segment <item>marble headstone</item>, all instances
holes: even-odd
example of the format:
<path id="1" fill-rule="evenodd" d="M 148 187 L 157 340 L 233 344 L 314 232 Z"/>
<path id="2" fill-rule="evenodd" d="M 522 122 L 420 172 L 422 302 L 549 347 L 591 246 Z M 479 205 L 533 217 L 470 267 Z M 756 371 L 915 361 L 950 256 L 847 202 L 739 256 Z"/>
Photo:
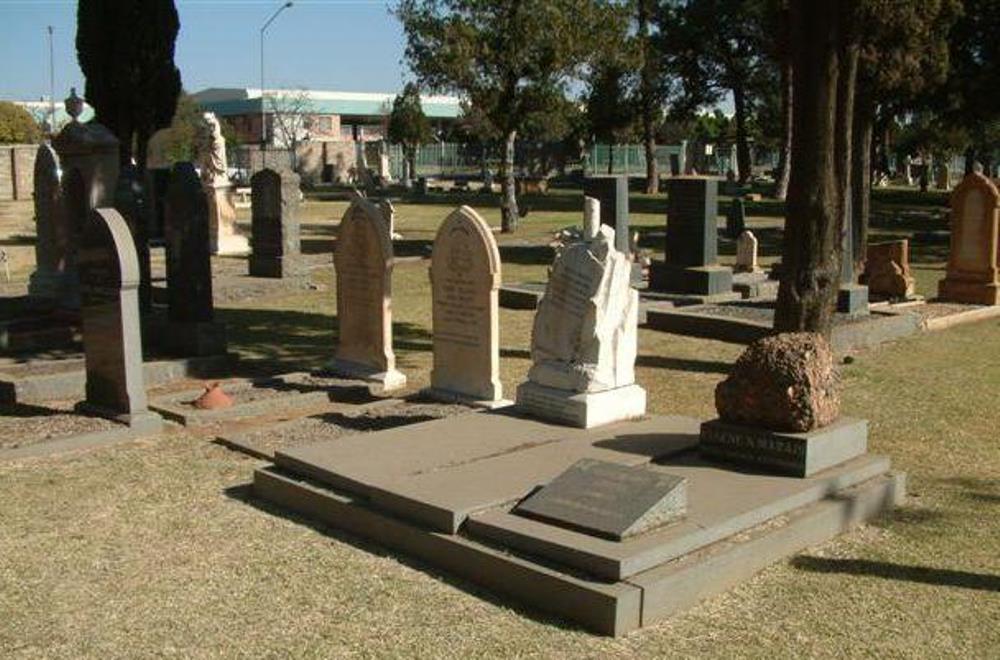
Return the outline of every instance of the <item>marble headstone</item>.
<path id="1" fill-rule="evenodd" d="M 79 267 L 86 376 L 86 400 L 80 405 L 81 409 L 120 421 L 130 426 L 157 427 L 162 423 L 159 417 L 149 412 L 143 378 L 142 345 L 138 305 L 139 265 L 131 233 L 123 217 L 115 209 L 103 208 L 92 211 L 83 231 L 79 251 Z"/>
<path id="2" fill-rule="evenodd" d="M 367 381 L 383 392 L 406 386 L 406 377 L 396 369 L 392 340 L 391 278 L 394 262 L 392 244 L 386 224 L 378 208 L 366 199 L 355 197 L 340 223 L 334 256 L 337 298 L 338 344 L 329 369 L 335 374 Z"/>
<path id="3" fill-rule="evenodd" d="M 615 230 L 598 222 L 597 202 L 588 201 L 583 240 L 565 245 L 555 260 L 547 287 L 534 318 L 531 352 L 533 362 L 527 381 L 518 387 L 517 403 L 520 408 L 538 417 L 585 428 L 640 416 L 645 412 L 646 392 L 635 384 L 634 367 L 637 349 L 638 292 L 630 286 L 632 260 L 615 248 Z"/>
<path id="4" fill-rule="evenodd" d="M 501 260 L 495 239 L 487 222 L 469 206 L 462 206 L 449 215 L 439 228 L 434 243 L 430 272 L 433 312 L 433 367 L 428 395 L 439 400 L 457 400 L 491 408 L 510 404 L 503 399 L 499 371 L 499 315 L 498 292 L 501 281 Z"/>
<path id="5" fill-rule="evenodd" d="M 181 162 L 174 165 L 168 187 L 165 210 L 166 262 L 168 313 L 168 329 L 164 337 L 171 352 L 183 355 L 208 355 L 225 353 L 225 327 L 215 322 L 212 283 L 207 202 L 204 190 L 192 163 Z"/>
<path id="6" fill-rule="evenodd" d="M 1000 305 L 1000 269 L 998 265 L 998 232 L 1000 228 L 1000 191 L 980 170 L 967 175 L 951 194 L 951 244 L 946 276 L 939 284 L 939 297 L 944 300 L 971 304 Z"/>
<path id="7" fill-rule="evenodd" d="M 278 172 L 270 169 L 262 169 L 253 175 L 251 180 L 252 196 L 252 253 L 249 260 L 249 274 L 254 277 L 283 278 L 303 275 L 305 271 L 301 255 L 299 221 L 297 216 L 299 201 L 299 176 L 291 171 Z"/>

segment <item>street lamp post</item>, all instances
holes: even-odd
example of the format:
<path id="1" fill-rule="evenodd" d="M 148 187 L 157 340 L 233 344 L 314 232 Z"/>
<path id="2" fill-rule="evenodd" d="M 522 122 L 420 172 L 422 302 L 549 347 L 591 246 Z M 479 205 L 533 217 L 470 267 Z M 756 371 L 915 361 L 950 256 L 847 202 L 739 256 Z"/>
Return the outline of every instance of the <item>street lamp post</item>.
<path id="1" fill-rule="evenodd" d="M 49 57 L 50 96 L 50 136 L 54 136 L 56 132 L 55 104 L 54 63 L 53 32 L 53 28 L 50 24 L 47 28 L 48 35 Z"/>
<path id="2" fill-rule="evenodd" d="M 262 152 L 266 151 L 267 145 L 266 116 L 265 99 L 264 52 L 264 39 L 266 30 L 271 24 L 284 10 L 292 7 L 294 3 L 290 0 L 281 5 L 260 28 L 260 79 L 261 127 L 261 146 Z"/>

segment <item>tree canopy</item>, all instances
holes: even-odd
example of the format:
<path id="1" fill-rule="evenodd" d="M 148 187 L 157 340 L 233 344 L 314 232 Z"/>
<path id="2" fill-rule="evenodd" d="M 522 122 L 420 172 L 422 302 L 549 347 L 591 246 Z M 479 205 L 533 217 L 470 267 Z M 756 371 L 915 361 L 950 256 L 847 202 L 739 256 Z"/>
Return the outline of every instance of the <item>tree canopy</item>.
<path id="1" fill-rule="evenodd" d="M 17 143 L 35 143 L 41 140 L 42 134 L 41 130 L 31 113 L 24 108 L 13 103 L 5 101 L 0 101 L 0 143 L 6 144 Z"/>

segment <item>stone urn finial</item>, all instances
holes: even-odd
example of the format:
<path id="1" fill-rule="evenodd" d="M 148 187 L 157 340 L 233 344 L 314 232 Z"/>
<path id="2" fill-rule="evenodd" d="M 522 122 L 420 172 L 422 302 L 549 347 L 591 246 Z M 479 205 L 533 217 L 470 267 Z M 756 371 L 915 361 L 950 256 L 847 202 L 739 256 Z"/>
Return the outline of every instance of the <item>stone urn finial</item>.
<path id="1" fill-rule="evenodd" d="M 64 102 L 66 111 L 71 118 L 73 122 L 78 122 L 78 117 L 82 114 L 84 103 L 82 99 L 77 95 L 75 87 L 71 87 L 71 92 L 70 96 L 66 98 Z"/>

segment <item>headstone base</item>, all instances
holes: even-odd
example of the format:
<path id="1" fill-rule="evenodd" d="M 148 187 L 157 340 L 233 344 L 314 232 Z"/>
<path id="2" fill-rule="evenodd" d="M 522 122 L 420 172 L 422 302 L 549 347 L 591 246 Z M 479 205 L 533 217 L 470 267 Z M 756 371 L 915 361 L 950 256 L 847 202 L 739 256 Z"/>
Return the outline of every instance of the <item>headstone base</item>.
<path id="1" fill-rule="evenodd" d="M 733 274 L 733 290 L 740 293 L 743 299 L 759 298 L 763 297 L 770 298 L 776 297 L 779 284 L 778 282 L 769 278 L 768 274 L 762 271 L 754 272 L 738 272 Z"/>
<path id="2" fill-rule="evenodd" d="M 307 271 L 306 265 L 300 255 L 288 256 L 256 256 L 251 254 L 249 261 L 249 273 L 251 277 L 272 278 L 282 279 L 303 276 Z"/>
<path id="3" fill-rule="evenodd" d="M 430 387 L 425 389 L 420 392 L 420 396 L 429 399 L 446 403 L 458 403 L 472 407 L 492 410 L 507 407 L 513 405 L 513 401 L 506 399 L 494 399 L 492 400 L 482 399 L 466 394 L 443 389 Z"/>
<path id="4" fill-rule="evenodd" d="M 516 404 L 518 408 L 531 415 L 544 420 L 581 428 L 591 428 L 610 423 L 642 417 L 646 412 L 646 390 L 635 384 L 595 393 L 583 393 L 547 387 L 528 381 L 518 386 L 516 397 Z"/>
<path id="5" fill-rule="evenodd" d="M 863 285 L 851 284 L 841 286 L 838 292 L 837 305 L 837 312 L 847 314 L 867 314 L 869 311 L 869 304 L 868 287 Z"/>
<path id="6" fill-rule="evenodd" d="M 407 380 L 406 375 L 395 369 L 380 372 L 367 365 L 336 358 L 326 365 L 326 371 L 338 376 L 368 383 L 370 391 L 374 393 L 382 393 L 397 390 L 406 386 Z"/>
<path id="7" fill-rule="evenodd" d="M 939 282 L 938 295 L 939 299 L 946 301 L 970 304 L 995 305 L 1000 305 L 1000 284 L 995 282 L 991 283 L 972 282 L 946 278 Z"/>
<path id="8" fill-rule="evenodd" d="M 163 429 L 163 420 L 161 416 L 149 410 L 133 413 L 120 413 L 108 408 L 84 401 L 75 405 L 75 410 L 80 413 L 95 415 L 121 423 L 136 431 L 143 433 L 156 433 Z"/>
<path id="9" fill-rule="evenodd" d="M 732 271 L 729 267 L 719 266 L 683 267 L 674 265 L 661 261 L 653 260 L 650 269 L 650 288 L 655 291 L 659 291 L 686 294 L 711 295 L 728 293 L 732 291 L 733 277 Z"/>
<path id="10" fill-rule="evenodd" d="M 868 424 L 866 420 L 843 417 L 826 427 L 803 433 L 779 432 L 727 423 L 717 419 L 701 424 L 699 449 L 702 456 L 751 468 L 797 477 L 807 477 L 867 453 Z"/>
<path id="11" fill-rule="evenodd" d="M 205 356 L 226 354 L 227 350 L 226 328 L 224 324 L 216 322 L 168 322 L 163 330 L 161 342 L 163 348 L 168 354 L 183 356 Z"/>
<path id="12" fill-rule="evenodd" d="M 242 256 L 247 255 L 251 252 L 248 239 L 241 235 L 234 234 L 217 237 L 216 249 L 212 253 L 219 256 Z"/>

